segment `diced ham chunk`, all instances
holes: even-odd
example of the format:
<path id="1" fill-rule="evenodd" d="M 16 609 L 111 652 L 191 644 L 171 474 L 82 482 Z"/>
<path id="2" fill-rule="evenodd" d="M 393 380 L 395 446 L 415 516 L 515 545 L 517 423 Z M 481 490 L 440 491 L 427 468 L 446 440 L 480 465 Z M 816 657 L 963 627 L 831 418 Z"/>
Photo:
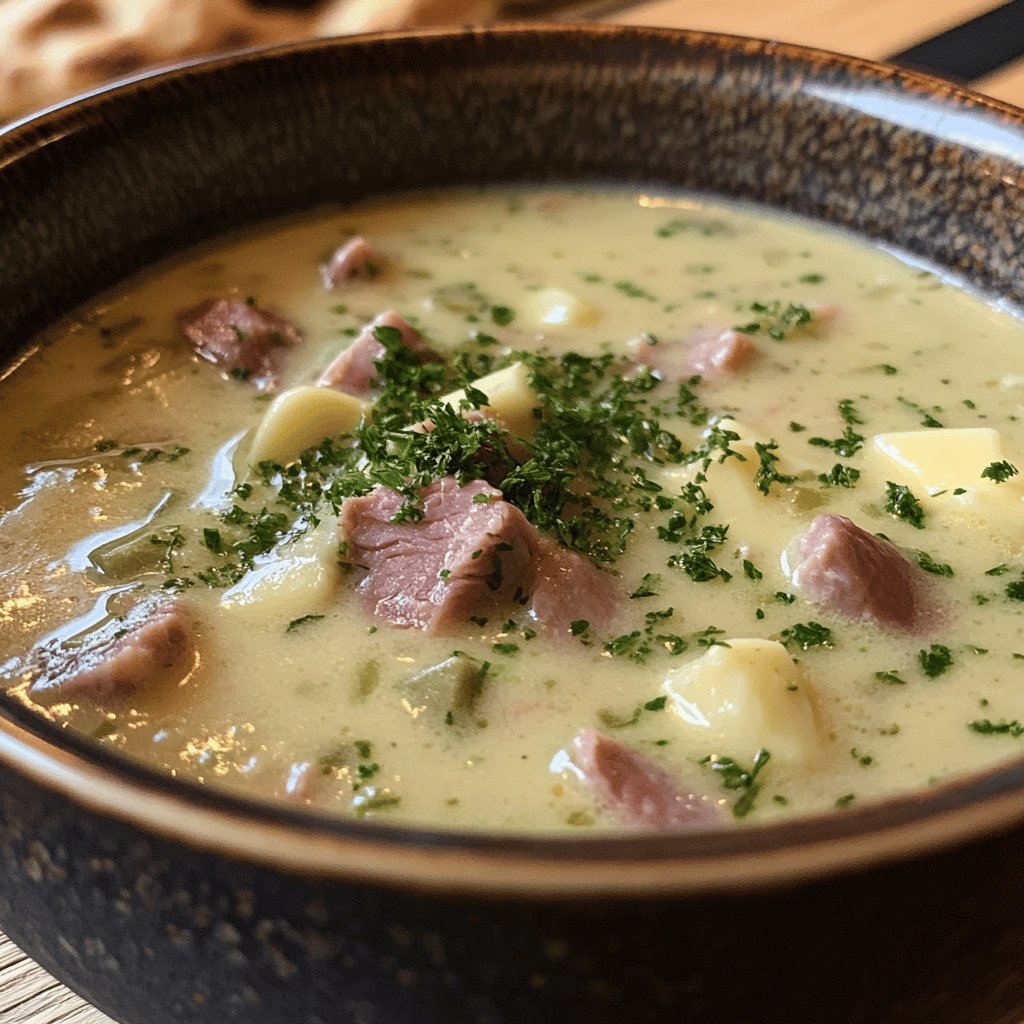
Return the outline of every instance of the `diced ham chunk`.
<path id="1" fill-rule="evenodd" d="M 195 651 L 191 619 L 179 600 L 169 600 L 155 606 L 142 602 L 124 616 L 112 619 L 85 638 L 80 646 L 71 646 L 67 642 L 53 641 L 37 648 L 30 657 L 35 676 L 29 688 L 32 695 L 70 699 L 124 698 L 163 685 L 172 686 L 182 681 L 195 665 Z"/>
<path id="2" fill-rule="evenodd" d="M 389 488 L 378 488 L 366 496 L 347 499 L 343 504 L 340 523 L 349 562 L 369 570 L 359 587 L 373 615 L 393 625 L 434 632 L 447 630 L 496 605 L 526 600 L 535 583 L 535 531 L 518 509 L 501 499 L 501 492 L 479 480 L 463 486 L 449 476 L 430 485 L 421 492 L 422 517 L 415 521 L 395 523 L 391 521 L 406 499 Z"/>
<path id="3" fill-rule="evenodd" d="M 573 621 L 586 620 L 593 632 L 605 631 L 614 618 L 620 606 L 621 593 L 617 580 L 609 573 L 603 571 L 581 554 L 559 546 L 548 540 L 541 540 L 538 545 L 537 582 L 532 597 L 532 615 L 541 623 L 558 633 L 566 633 Z"/>
<path id="4" fill-rule="evenodd" d="M 234 377 L 249 381 L 262 390 L 271 390 L 279 384 L 284 356 L 288 348 L 299 343 L 302 339 L 294 326 L 282 318 L 239 299 L 213 299 L 179 314 L 179 323 L 184 334 L 200 356 Z"/>
<path id="5" fill-rule="evenodd" d="M 923 612 L 922 580 L 914 567 L 893 545 L 867 532 L 846 517 L 830 514 L 817 516 L 795 544 L 796 560 L 791 573 L 792 582 L 809 600 L 850 619 L 866 619 L 888 628 L 912 630 L 918 626 Z"/>
<path id="6" fill-rule="evenodd" d="M 336 250 L 327 262 L 321 265 L 320 271 L 323 282 L 327 288 L 332 288 L 341 283 L 359 276 L 372 277 L 376 276 L 383 261 L 381 254 L 360 234 L 350 239 Z"/>
<path id="7" fill-rule="evenodd" d="M 648 334 L 630 340 L 627 346 L 630 357 L 636 362 L 648 367 L 661 378 L 673 382 L 681 381 L 693 375 L 699 375 L 707 379 L 722 378 L 743 368 L 756 352 L 756 348 L 746 336 L 732 329 L 699 328 L 683 340 L 656 341 Z"/>
<path id="8" fill-rule="evenodd" d="M 357 396 L 370 394 L 380 375 L 376 364 L 385 358 L 388 349 L 373 333 L 379 328 L 389 328 L 399 331 L 401 343 L 407 347 L 416 361 L 426 362 L 436 357 L 435 353 L 427 346 L 419 332 L 393 311 L 388 310 L 377 317 L 365 327 L 349 347 L 334 359 L 324 371 L 317 382 L 318 386 L 330 387 Z"/>
<path id="9" fill-rule="evenodd" d="M 574 738 L 571 756 L 584 781 L 599 801 L 620 824 L 631 828 L 657 830 L 700 829 L 711 827 L 719 820 L 719 811 L 701 796 L 682 789 L 664 772 L 635 751 L 592 729 L 584 729 Z"/>

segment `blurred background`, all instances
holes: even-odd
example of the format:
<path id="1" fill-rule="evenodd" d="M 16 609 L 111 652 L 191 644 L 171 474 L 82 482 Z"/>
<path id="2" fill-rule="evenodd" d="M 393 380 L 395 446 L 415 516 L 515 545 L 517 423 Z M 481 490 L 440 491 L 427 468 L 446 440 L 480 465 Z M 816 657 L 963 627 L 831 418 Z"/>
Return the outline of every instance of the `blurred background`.
<path id="1" fill-rule="evenodd" d="M 493 23 L 500 20 L 599 20 L 727 32 L 796 42 L 930 70 L 1010 101 L 1024 103 L 1024 0 L 654 0 L 0 0 L 0 123 L 140 70 L 249 46 L 381 29 Z"/>

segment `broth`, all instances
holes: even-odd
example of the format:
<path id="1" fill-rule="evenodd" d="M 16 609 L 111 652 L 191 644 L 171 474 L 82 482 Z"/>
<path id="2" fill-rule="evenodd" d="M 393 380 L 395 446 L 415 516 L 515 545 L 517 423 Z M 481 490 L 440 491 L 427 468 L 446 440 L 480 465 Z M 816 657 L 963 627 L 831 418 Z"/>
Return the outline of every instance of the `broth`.
<path id="1" fill-rule="evenodd" d="M 1024 375 L 1015 374 L 1024 328 L 1017 320 L 921 267 L 822 228 L 696 197 L 605 191 L 463 193 L 407 197 L 314 215 L 225 241 L 139 276 L 56 327 L 0 385 L 7 443 L 0 467 L 0 656 L 10 692 L 57 722 L 176 776 L 345 814 L 450 827 L 587 832 L 652 823 L 649 792 L 624 813 L 619 772 L 641 772 L 644 787 L 668 785 L 676 806 L 696 806 L 695 826 L 742 824 L 848 806 L 932 783 L 1017 755 L 1024 730 L 1021 529 Z M 254 431 L 279 399 L 198 359 L 176 323 L 181 311 L 226 295 L 279 315 L 304 337 L 289 349 L 277 395 L 310 383 L 386 308 L 413 324 L 449 368 L 416 380 L 434 398 L 515 363 L 526 366 L 498 413 L 529 436 L 532 409 L 563 400 L 565 422 L 591 402 L 589 469 L 630 486 L 560 519 L 562 531 L 602 573 L 570 581 L 571 593 L 608 585 L 615 605 L 606 627 L 574 613 L 569 627 L 544 625 L 525 593 L 461 617 L 457 629 L 399 628 L 372 611 L 329 502 L 305 510 L 279 497 L 289 473 L 252 467 Z M 177 595 L 194 623 L 196 656 L 186 678 L 118 697 L 39 685 L 39 645 L 72 654 L 141 594 Z M 902 625 L 848 612 L 800 583 L 801 538 L 818 516 L 841 516 L 891 541 L 907 565 L 918 611 Z M 362 274 L 326 289 L 317 270 L 336 245 L 362 234 L 380 254 Z M 695 347 L 728 334 L 742 360 L 692 373 Z M 530 464 L 530 446 L 503 466 L 499 490 Z M 899 586 L 881 577 L 869 584 L 902 615 Z M 682 354 L 685 369 L 652 374 L 642 366 Z M 341 441 L 337 467 L 365 474 Z M 579 731 L 610 746 L 580 754 Z"/>

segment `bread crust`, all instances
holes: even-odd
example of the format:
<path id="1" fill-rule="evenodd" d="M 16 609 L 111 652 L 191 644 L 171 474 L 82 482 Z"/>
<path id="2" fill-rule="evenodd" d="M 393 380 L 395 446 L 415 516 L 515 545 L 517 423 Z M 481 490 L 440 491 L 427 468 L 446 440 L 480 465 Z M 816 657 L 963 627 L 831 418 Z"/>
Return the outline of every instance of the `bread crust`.
<path id="1" fill-rule="evenodd" d="M 165 66 L 181 60 L 248 47 L 316 37 L 391 28 L 487 22 L 495 15 L 496 0 L 328 0 L 312 10 L 292 13 L 253 7 L 243 0 L 6 0 L 0 4 L 0 124 L 102 84 L 149 68 Z"/>

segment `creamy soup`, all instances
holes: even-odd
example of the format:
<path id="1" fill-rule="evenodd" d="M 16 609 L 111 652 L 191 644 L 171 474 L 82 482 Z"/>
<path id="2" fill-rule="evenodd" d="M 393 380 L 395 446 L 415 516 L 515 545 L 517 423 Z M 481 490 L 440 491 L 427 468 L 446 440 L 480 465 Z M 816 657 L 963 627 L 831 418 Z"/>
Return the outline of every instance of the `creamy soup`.
<path id="1" fill-rule="evenodd" d="M 731 826 L 861 804 L 1016 756 L 1024 743 L 1023 380 L 1021 323 L 926 269 L 821 228 L 697 198 L 608 191 L 452 193 L 319 213 L 190 254 L 105 295 L 31 347 L 1 384 L 5 445 L 0 470 L 0 671 L 11 694 L 57 722 L 177 777 L 350 816 L 473 828 L 576 831 Z"/>

